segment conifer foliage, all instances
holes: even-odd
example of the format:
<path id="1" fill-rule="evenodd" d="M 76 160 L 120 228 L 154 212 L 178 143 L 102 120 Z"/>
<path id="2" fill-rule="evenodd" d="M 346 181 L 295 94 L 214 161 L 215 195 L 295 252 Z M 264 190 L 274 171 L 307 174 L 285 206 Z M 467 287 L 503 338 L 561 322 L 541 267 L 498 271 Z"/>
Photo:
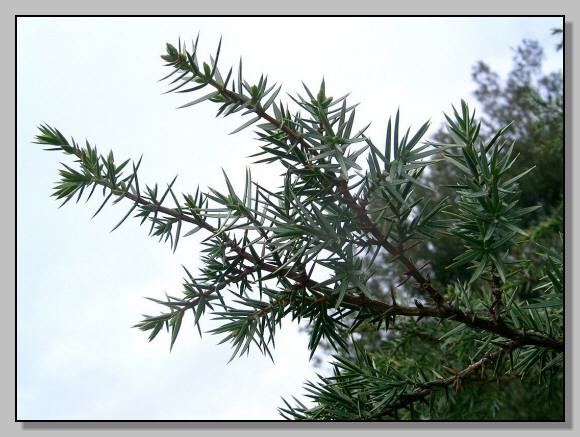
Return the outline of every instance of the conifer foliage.
<path id="1" fill-rule="evenodd" d="M 256 164 L 282 163 L 284 171 L 276 188 L 255 183 L 248 169 L 244 187 L 234 187 L 224 172 L 227 191 L 197 189 L 193 194 L 176 194 L 173 181 L 164 188 L 145 184 L 137 176 L 141 161 L 116 161 L 112 151 L 102 155 L 87 141 L 83 146 L 47 124 L 40 125 L 35 142 L 71 157 L 75 164 L 64 164 L 53 195 L 64 203 L 102 191 L 104 200 L 95 215 L 109 202 L 125 201 L 129 208 L 117 227 L 132 215 L 149 225 L 149 234 L 170 243 L 173 249 L 186 237 L 198 233 L 203 235 L 202 268 L 195 275 L 186 269 L 182 295 L 151 299 L 163 309 L 159 315 L 146 315 L 134 326 L 155 338 L 165 327 L 174 346 L 183 323 L 193 323 L 202 335 L 202 320 L 209 315 L 221 322 L 212 332 L 232 347 L 231 360 L 256 348 L 270 358 L 277 329 L 285 318 L 308 324 L 310 354 L 314 354 L 322 339 L 352 357 L 334 356 L 334 374 L 304 386 L 315 407 L 285 400 L 279 414 L 288 419 L 335 420 L 440 419 L 451 418 L 448 407 L 456 393 L 475 381 L 483 383 L 505 377 L 536 378 L 539 385 L 563 381 L 563 263 L 560 253 L 545 252 L 545 276 L 540 297 L 532 302 L 520 301 L 509 281 L 520 265 L 509 250 L 527 237 L 517 223 L 537 207 L 518 208 L 522 182 L 531 169 L 513 175 L 513 144 L 502 138 L 510 126 L 502 127 L 489 138 L 480 137 L 480 123 L 464 100 L 447 115 L 447 128 L 453 141 L 447 145 L 422 140 L 430 124 L 425 123 L 415 132 L 401 130 L 398 113 L 389 121 L 384 145 L 374 144 L 362 129 L 355 129 L 356 104 L 349 103 L 346 96 L 335 98 L 328 94 L 324 79 L 316 92 L 307 87 L 285 103 L 279 98 L 281 87 L 262 76 L 255 84 L 244 79 L 242 61 L 224 74 L 218 67 L 221 44 L 207 62 L 198 61 L 198 40 L 189 46 L 168 44 L 163 59 L 170 70 L 171 92 L 195 95 L 181 107 L 213 102 L 219 115 L 246 117 L 232 134 L 253 126 L 257 136 Z M 463 242 L 464 250 L 451 266 L 463 266 L 470 271 L 470 280 L 437 287 L 430 281 L 428 264 L 419 265 L 407 255 L 409 248 L 427 244 L 441 233 L 453 234 Z M 388 354 L 371 354 L 343 337 L 365 325 L 385 332 L 385 350 L 404 341 L 407 335 L 422 332 L 425 344 L 438 351 L 439 360 L 422 360 L 418 354 L 412 367 L 388 359 Z M 450 210 L 445 200 L 434 204 L 427 198 L 412 197 L 413 189 L 422 186 L 421 173 L 445 159 L 460 171 L 453 187 L 460 201 Z M 384 283 L 386 299 L 378 299 L 368 288 L 375 260 L 385 255 L 405 269 L 397 284 Z M 397 286 L 411 281 L 421 299 L 397 296 Z M 495 406 L 486 418 L 492 419 L 501 406 Z"/>

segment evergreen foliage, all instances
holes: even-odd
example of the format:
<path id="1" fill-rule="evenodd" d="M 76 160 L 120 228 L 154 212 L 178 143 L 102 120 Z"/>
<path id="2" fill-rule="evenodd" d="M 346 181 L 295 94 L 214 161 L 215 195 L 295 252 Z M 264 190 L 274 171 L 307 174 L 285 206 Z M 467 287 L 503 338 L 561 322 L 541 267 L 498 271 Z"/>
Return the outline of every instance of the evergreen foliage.
<path id="1" fill-rule="evenodd" d="M 354 127 L 356 107 L 345 96 L 334 98 L 328 94 L 324 79 L 316 92 L 304 85 L 304 93 L 289 97 L 300 108 L 294 113 L 278 98 L 281 88 L 263 76 L 253 84 L 244 78 L 241 60 L 236 74 L 231 67 L 225 75 L 217 68 L 222 42 L 208 62 L 197 61 L 198 40 L 190 46 L 168 44 L 163 59 L 171 70 L 172 92 L 194 93 L 205 88 L 206 92 L 181 106 L 187 107 L 205 102 L 216 103 L 218 116 L 250 115 L 233 133 L 254 126 L 261 149 L 254 155 L 257 164 L 281 163 L 285 170 L 278 187 L 266 187 L 254 182 L 248 169 L 244 187 L 234 187 L 225 173 L 226 191 L 196 189 L 194 194 L 177 194 L 171 181 L 164 190 L 138 180 L 140 161 L 116 161 L 112 151 L 103 155 L 87 141 L 84 147 L 47 124 L 41 125 L 35 142 L 74 158 L 74 165 L 64 164 L 53 196 L 65 203 L 101 188 L 105 200 L 95 215 L 109 202 L 127 201 L 131 206 L 117 227 L 132 215 L 150 224 L 149 234 L 169 242 L 174 250 L 183 238 L 199 232 L 204 235 L 203 267 L 195 276 L 186 269 L 182 295 L 153 300 L 164 310 L 159 315 L 146 315 L 134 326 L 155 338 L 165 327 L 174 345 L 184 321 L 195 324 L 202 335 L 201 322 L 208 312 L 222 324 L 211 332 L 232 346 L 231 360 L 256 348 L 270 357 L 277 329 L 284 318 L 307 322 L 312 356 L 323 343 L 335 348 L 334 375 L 305 385 L 315 407 L 285 401 L 279 412 L 285 418 L 313 420 L 460 419 L 511 419 L 526 407 L 517 403 L 503 404 L 491 395 L 527 380 L 534 380 L 535 394 L 560 407 L 564 345 L 562 257 L 557 251 L 538 248 L 543 257 L 543 273 L 532 300 L 522 299 L 511 281 L 526 264 L 511 254 L 527 233 L 521 226 L 539 206 L 520 204 L 522 185 L 532 168 L 515 171 L 518 158 L 508 134 L 518 122 L 500 127 L 483 136 L 482 124 L 463 100 L 447 115 L 448 143 L 422 140 L 430 124 L 425 123 L 415 133 L 401 128 L 398 114 L 389 122 L 385 144 L 379 146 Z M 418 262 L 411 254 L 440 235 L 454 235 L 464 247 L 451 266 L 468 271 L 467 279 L 432 282 L 429 262 Z M 418 190 L 434 190 L 421 178 L 427 169 L 445 163 L 455 166 L 458 175 L 450 184 L 456 203 L 416 196 Z M 371 285 L 373 276 L 384 258 L 402 268 L 399 280 Z M 366 349 L 352 340 L 363 328 L 383 332 L 380 354 Z M 485 402 L 477 398 L 477 385 L 489 384 Z M 542 411 L 525 411 L 529 419 L 545 419 Z M 403 284 L 411 285 L 417 294 L 397 293 Z"/>

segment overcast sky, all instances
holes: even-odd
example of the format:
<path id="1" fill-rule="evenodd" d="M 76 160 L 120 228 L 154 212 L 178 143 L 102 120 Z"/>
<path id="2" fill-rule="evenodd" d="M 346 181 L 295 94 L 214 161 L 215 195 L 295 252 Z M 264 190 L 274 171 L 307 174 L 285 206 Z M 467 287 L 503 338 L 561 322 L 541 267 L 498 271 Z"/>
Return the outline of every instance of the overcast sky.
<path id="1" fill-rule="evenodd" d="M 315 90 L 324 76 L 328 95 L 338 97 L 350 92 L 350 103 L 361 102 L 357 110 L 358 126 L 373 122 L 367 133 L 376 144 L 382 141 L 388 120 L 400 107 L 402 126 L 417 128 L 428 119 L 433 121 L 428 137 L 440 126 L 443 115 L 464 98 L 475 107 L 471 67 L 481 59 L 504 77 L 512 65 L 513 50 L 524 38 L 538 40 L 545 50 L 544 71 L 562 69 L 562 53 L 553 50 L 557 41 L 550 29 L 563 26 L 560 18 L 18 18 L 17 28 L 17 411 L 19 420 L 236 420 L 280 419 L 276 408 L 283 405 L 281 398 L 301 397 L 305 380 L 316 380 L 316 370 L 308 360 L 307 340 L 289 320 L 278 333 L 273 363 L 256 350 L 227 364 L 231 351 L 227 344 L 216 346 L 221 337 L 205 334 L 201 340 L 187 317 L 173 350 L 169 352 L 169 336 L 162 333 L 150 344 L 145 333 L 131 328 L 144 313 L 153 314 L 160 309 L 144 297 L 163 298 L 165 293 L 179 295 L 184 274 L 182 265 L 193 271 L 200 266 L 198 237 L 182 239 L 177 251 L 147 236 L 148 228 L 129 218 L 117 231 L 110 232 L 131 205 L 122 203 L 108 207 L 91 220 L 102 199 L 96 193 L 88 204 L 70 202 L 61 209 L 51 196 L 61 162 L 72 163 L 63 155 L 44 151 L 32 142 L 39 124 L 46 123 L 82 143 L 86 139 L 104 154 L 113 148 L 117 161 L 143 156 L 140 183 L 166 185 L 177 173 L 176 191 L 187 193 L 209 186 L 222 189 L 221 167 L 235 184 L 242 184 L 249 156 L 258 150 L 251 128 L 233 136 L 227 134 L 246 120 L 240 117 L 214 118 L 218 106 L 208 103 L 177 111 L 179 106 L 195 98 L 190 95 L 162 95 L 169 83 L 157 81 L 169 72 L 160 58 L 166 42 L 189 41 L 200 33 L 200 61 L 207 60 L 223 36 L 220 64 L 223 72 L 243 58 L 245 77 L 251 83 L 264 73 L 290 94 L 303 93 L 301 80 Z M 280 168 L 251 167 L 257 182 L 275 189 Z M 207 320 L 202 326 L 206 331 L 216 326 Z"/>

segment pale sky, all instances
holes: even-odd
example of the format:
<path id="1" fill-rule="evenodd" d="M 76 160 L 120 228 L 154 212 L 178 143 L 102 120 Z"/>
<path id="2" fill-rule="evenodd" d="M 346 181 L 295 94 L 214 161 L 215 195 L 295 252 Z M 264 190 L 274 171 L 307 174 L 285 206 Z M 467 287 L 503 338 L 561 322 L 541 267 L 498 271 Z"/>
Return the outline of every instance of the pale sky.
<path id="1" fill-rule="evenodd" d="M 275 364 L 255 350 L 227 365 L 231 352 L 228 343 L 216 346 L 222 337 L 206 334 L 200 339 L 187 316 L 173 350 L 169 352 L 169 335 L 162 333 L 150 344 L 147 333 L 131 328 L 145 314 L 156 314 L 161 308 L 143 297 L 163 298 L 166 293 L 179 296 L 185 267 L 193 273 L 199 266 L 200 236 L 181 239 L 177 252 L 147 235 L 149 225 L 139 226 L 139 219 L 128 219 L 117 231 L 110 232 L 131 205 L 123 202 L 106 208 L 91 220 L 102 199 L 97 190 L 88 204 L 70 202 L 59 210 L 59 203 L 50 197 L 62 161 L 71 165 L 71 160 L 32 143 L 39 124 L 46 123 L 59 129 L 67 138 L 96 145 L 103 154 L 113 149 L 117 161 L 144 156 L 139 175 L 141 184 L 165 186 L 177 173 L 176 192 L 191 193 L 198 187 L 223 189 L 222 167 L 234 183 L 242 187 L 246 166 L 250 166 L 255 180 L 274 189 L 279 185 L 280 168 L 254 166 L 247 157 L 259 150 L 251 129 L 227 135 L 247 119 L 236 116 L 214 118 L 219 105 L 207 103 L 184 109 L 175 109 L 200 95 L 161 94 L 169 89 L 167 81 L 156 82 L 170 72 L 158 55 L 164 54 L 166 42 L 191 41 L 200 33 L 200 61 L 208 60 L 223 36 L 220 66 L 224 74 L 242 55 L 246 80 L 257 81 L 261 73 L 284 85 L 279 97 L 288 102 L 287 94 L 303 93 L 302 81 L 315 90 L 324 76 L 328 95 L 338 97 L 350 92 L 349 102 L 357 103 L 358 127 L 373 123 L 367 132 L 376 144 L 383 141 L 388 118 L 400 108 L 402 127 L 415 129 L 430 118 L 433 125 L 426 138 L 439 128 L 443 114 L 464 99 L 476 108 L 470 69 L 480 59 L 503 77 L 511 69 L 513 50 L 524 38 L 538 40 L 545 50 L 544 72 L 562 69 L 562 52 L 555 52 L 551 29 L 563 26 L 560 18 L 380 18 L 18 18 L 17 28 L 17 420 L 277 420 L 282 398 L 303 397 L 303 382 L 316 379 L 317 370 L 309 362 L 308 340 L 289 319 L 276 338 Z M 208 319 L 201 325 L 206 331 L 216 326 Z"/>

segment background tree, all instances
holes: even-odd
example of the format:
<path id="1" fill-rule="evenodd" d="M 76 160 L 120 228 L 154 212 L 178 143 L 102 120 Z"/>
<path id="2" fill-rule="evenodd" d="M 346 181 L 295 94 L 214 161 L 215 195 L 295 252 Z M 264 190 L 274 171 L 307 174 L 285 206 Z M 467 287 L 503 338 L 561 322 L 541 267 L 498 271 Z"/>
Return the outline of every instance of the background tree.
<path id="1" fill-rule="evenodd" d="M 512 126 L 504 135 L 506 139 L 515 142 L 514 149 L 520 158 L 514 163 L 514 172 L 518 173 L 538 163 L 542 163 L 541 171 L 537 168 L 528 174 L 525 181 L 526 189 L 521 193 L 520 205 L 525 207 L 537 205 L 543 206 L 524 218 L 522 224 L 533 240 L 556 250 L 562 250 L 559 234 L 563 232 L 563 80 L 561 71 L 543 75 L 542 70 L 543 51 L 536 41 L 523 40 L 521 46 L 514 49 L 513 68 L 504 81 L 488 65 L 480 61 L 473 68 L 472 77 L 477 86 L 474 94 L 480 104 L 482 112 L 482 135 L 487 136 L 507 125 Z M 433 260 L 433 277 L 443 283 L 447 283 L 451 278 L 467 279 L 465 270 L 461 268 L 446 268 L 463 250 L 459 240 L 451 235 L 439 235 L 431 244 L 420 249 L 424 257 Z M 447 186 L 457 174 L 457 168 L 450 163 L 440 162 L 423 175 L 423 184 L 438 189 L 427 191 L 420 186 L 415 189 L 417 197 L 428 196 L 437 202 L 446 197 L 451 206 L 458 201 L 455 188 Z M 443 125 L 434 135 L 435 141 L 446 143 L 452 140 Z M 533 245 L 519 245 L 530 249 L 526 256 L 534 256 L 535 250 Z"/>
<path id="2" fill-rule="evenodd" d="M 363 325 L 396 333 L 392 346 L 422 338 L 426 358 L 408 356 L 413 368 L 381 356 L 374 357 L 354 344 L 352 360 L 336 355 L 335 376 L 308 385 L 316 407 L 286 405 L 281 411 L 286 417 L 316 419 L 454 418 L 453 398 L 476 378 L 539 378 L 543 385 L 561 384 L 563 344 L 561 257 L 554 251 L 547 254 L 541 295 L 531 304 L 521 299 L 509 284 L 520 263 L 508 257 L 520 233 L 519 220 L 536 210 L 536 206 L 519 208 L 519 180 L 529 172 L 514 173 L 515 155 L 511 141 L 504 141 L 505 127 L 483 139 L 480 126 L 464 101 L 447 120 L 453 143 L 420 143 L 429 126 L 427 122 L 415 133 L 400 131 L 398 116 L 389 125 L 385 147 L 380 149 L 363 133 L 354 129 L 355 105 L 348 105 L 346 96 L 335 99 L 327 94 L 324 80 L 317 93 L 304 86 L 306 95 L 291 98 L 299 109 L 293 114 L 284 102 L 275 103 L 281 86 L 270 85 L 264 75 L 253 86 L 243 78 L 241 61 L 236 76 L 231 68 L 224 78 L 217 66 L 221 45 L 207 63 L 196 60 L 197 40 L 189 52 L 184 45 L 168 46 L 163 58 L 175 76 L 173 92 L 194 92 L 207 87 L 212 91 L 182 106 L 209 101 L 219 104 L 218 115 L 253 114 L 234 133 L 258 123 L 256 132 L 262 145 L 256 162 L 283 165 L 282 185 L 273 189 L 255 184 L 248 170 L 245 187 L 233 187 L 225 173 L 226 193 L 215 190 L 176 195 L 172 181 L 164 190 L 138 181 L 139 163 L 116 162 L 112 152 L 103 156 L 87 141 L 84 148 L 48 125 L 42 125 L 36 142 L 75 157 L 77 169 L 64 164 L 54 195 L 65 203 L 101 186 L 105 199 L 97 214 L 110 199 L 128 200 L 133 204 L 118 226 L 131 214 L 150 222 L 150 234 L 177 246 L 180 237 L 205 232 L 204 266 L 196 277 L 186 269 L 183 296 L 152 299 L 165 309 L 160 315 L 146 316 L 136 327 L 149 332 L 151 341 L 165 327 L 170 333 L 173 347 L 186 313 L 191 312 L 201 335 L 202 316 L 209 311 L 223 324 L 212 332 L 233 345 L 232 359 L 249 351 L 252 344 L 268 356 L 283 317 L 307 321 L 310 327 L 310 349 L 313 354 L 323 339 L 339 350 L 350 349 L 342 330 L 353 334 Z M 440 284 L 431 281 L 428 263 L 419 263 L 409 255 L 411 248 L 440 232 L 452 232 L 466 247 L 455 265 L 470 265 L 470 280 Z M 442 158 L 461 169 L 456 180 L 457 210 L 446 219 L 437 218 L 447 205 L 415 197 L 414 189 L 427 186 L 420 177 Z M 397 298 L 394 283 L 385 283 L 380 298 L 369 287 L 376 259 L 385 254 L 404 267 L 401 282 L 413 284 L 420 299 Z M 499 404 L 493 411 L 485 410 L 486 419 L 499 412 L 508 417 L 515 412 Z M 462 410 L 463 417 L 478 418 L 485 415 L 475 408 L 471 411 Z M 427 353 L 439 350 L 435 360 Z M 359 163 L 366 157 L 366 169 Z"/>

